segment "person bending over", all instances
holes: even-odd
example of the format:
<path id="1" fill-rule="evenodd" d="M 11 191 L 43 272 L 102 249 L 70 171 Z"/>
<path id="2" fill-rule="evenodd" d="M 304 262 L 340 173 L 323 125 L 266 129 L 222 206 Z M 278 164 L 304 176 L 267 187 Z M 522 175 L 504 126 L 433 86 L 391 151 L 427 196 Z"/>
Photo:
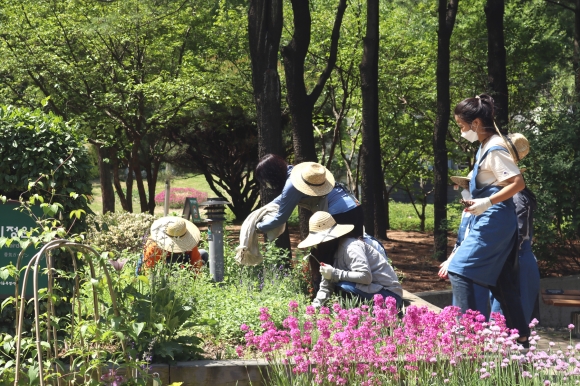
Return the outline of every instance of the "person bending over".
<path id="1" fill-rule="evenodd" d="M 333 264 L 321 263 L 320 270 L 322 280 L 317 295 L 313 302 L 313 306 L 320 306 L 325 304 L 336 289 L 345 294 L 367 300 L 373 299 L 375 294 L 380 294 L 384 297 L 392 297 L 396 300 L 398 309 L 402 307 L 402 288 L 394 271 L 385 257 L 374 247 L 361 238 L 355 238 L 349 235 L 354 226 L 350 224 L 337 224 L 333 217 L 327 212 L 319 211 L 312 215 L 309 222 L 309 236 L 299 244 L 298 248 L 316 247 L 318 254 L 326 257 Z"/>

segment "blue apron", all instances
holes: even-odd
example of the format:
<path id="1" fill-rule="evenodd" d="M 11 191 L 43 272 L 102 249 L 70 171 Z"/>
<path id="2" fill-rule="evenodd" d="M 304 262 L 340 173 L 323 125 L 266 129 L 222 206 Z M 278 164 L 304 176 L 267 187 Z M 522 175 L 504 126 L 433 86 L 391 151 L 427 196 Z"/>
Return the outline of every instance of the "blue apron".
<path id="1" fill-rule="evenodd" d="M 510 198 L 492 206 L 479 216 L 470 216 L 470 231 L 457 250 L 448 267 L 448 271 L 465 277 L 472 280 L 476 283 L 485 286 L 495 286 L 500 273 L 504 264 L 517 242 L 517 220 L 514 201 Z M 489 149 L 480 157 L 481 149 L 480 145 L 470 182 L 470 191 L 472 198 L 483 198 L 488 197 L 501 190 L 503 187 L 491 185 L 481 188 L 476 188 L 476 179 L 480 164 L 490 152 L 499 150 L 508 151 L 500 146 L 494 146 Z"/>

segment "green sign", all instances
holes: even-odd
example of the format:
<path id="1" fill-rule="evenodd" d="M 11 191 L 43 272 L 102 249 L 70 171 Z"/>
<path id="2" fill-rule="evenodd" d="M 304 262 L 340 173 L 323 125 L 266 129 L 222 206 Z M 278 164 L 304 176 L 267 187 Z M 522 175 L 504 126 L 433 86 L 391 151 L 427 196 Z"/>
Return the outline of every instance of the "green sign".
<path id="1" fill-rule="evenodd" d="M 9 202 L 0 205 L 0 237 L 12 238 L 18 236 L 19 230 L 27 231 L 38 226 L 28 213 L 17 210 L 20 205 L 19 203 Z M 5 245 L 0 248 L 0 267 L 11 264 L 16 265 L 18 256 L 22 250 L 19 243 L 13 241 L 9 246 Z M 9 296 L 13 296 L 15 292 L 15 282 L 13 278 L 9 278 L 6 280 L 0 279 L 0 298 L 4 298 Z M 39 251 L 29 244 L 21 261 L 20 268 L 24 267 L 29 263 L 31 258 Z M 31 270 L 28 277 L 28 281 L 26 291 L 27 296 L 33 296 L 33 275 Z M 47 287 L 48 281 L 47 275 L 39 274 L 39 288 L 43 288 Z M 44 257 L 39 264 L 39 272 L 42 272 L 47 266 Z M 43 213 L 40 207 L 37 206 L 32 208 L 35 215 L 41 216 Z M 21 274 L 19 283 L 22 284 L 23 272 Z"/>
<path id="2" fill-rule="evenodd" d="M 199 210 L 199 205 L 196 198 L 189 197 L 185 199 L 185 202 L 182 217 L 189 220 L 191 216 L 191 221 L 195 223 L 200 223 L 202 221 Z"/>

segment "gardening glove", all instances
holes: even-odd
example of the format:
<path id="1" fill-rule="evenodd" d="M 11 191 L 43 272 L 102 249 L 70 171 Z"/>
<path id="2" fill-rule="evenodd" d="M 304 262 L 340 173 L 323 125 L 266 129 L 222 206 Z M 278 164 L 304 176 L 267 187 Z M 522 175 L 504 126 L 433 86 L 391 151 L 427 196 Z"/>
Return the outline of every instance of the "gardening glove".
<path id="1" fill-rule="evenodd" d="M 487 198 L 480 198 L 472 199 L 473 205 L 465 209 L 467 211 L 472 214 L 477 216 L 482 214 L 483 213 L 490 207 L 493 205 L 489 197 L 485 197 Z"/>
<path id="2" fill-rule="evenodd" d="M 314 307 L 318 308 L 325 305 L 324 304 L 328 301 L 329 294 L 323 291 L 319 291 L 317 294 L 316 298 L 313 300 L 312 305 Z"/>
<path id="3" fill-rule="evenodd" d="M 448 267 L 450 262 L 451 262 L 453 255 L 453 253 L 447 260 L 440 264 L 440 269 L 438 273 L 438 276 L 443 279 L 448 279 Z"/>
<path id="4" fill-rule="evenodd" d="M 331 280 L 334 270 L 334 269 L 331 265 L 325 264 L 320 266 L 320 272 L 323 278 L 324 278 L 327 280 Z"/>

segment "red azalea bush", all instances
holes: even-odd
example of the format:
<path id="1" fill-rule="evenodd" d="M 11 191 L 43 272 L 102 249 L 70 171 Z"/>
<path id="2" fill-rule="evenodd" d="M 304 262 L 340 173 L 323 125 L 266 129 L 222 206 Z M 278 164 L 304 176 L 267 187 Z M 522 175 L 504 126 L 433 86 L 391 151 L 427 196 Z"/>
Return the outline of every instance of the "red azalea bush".
<path id="1" fill-rule="evenodd" d="M 207 193 L 199 191 L 193 188 L 170 188 L 169 205 L 170 208 L 183 208 L 184 204 L 186 198 L 190 197 L 197 198 L 197 202 L 200 203 L 206 201 L 208 196 Z M 155 201 L 156 205 L 164 205 L 165 197 L 165 189 L 155 196 Z"/>

